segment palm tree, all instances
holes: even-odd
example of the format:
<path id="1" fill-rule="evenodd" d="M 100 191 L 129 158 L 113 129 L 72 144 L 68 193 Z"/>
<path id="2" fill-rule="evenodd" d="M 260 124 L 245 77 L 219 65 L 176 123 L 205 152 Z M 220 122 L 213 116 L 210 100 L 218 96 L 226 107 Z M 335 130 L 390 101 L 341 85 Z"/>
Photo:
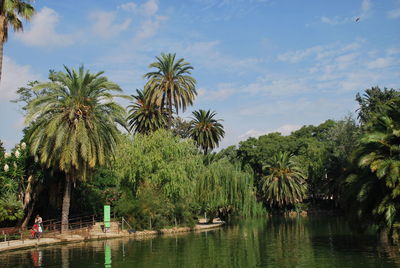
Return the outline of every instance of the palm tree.
<path id="1" fill-rule="evenodd" d="M 349 188 L 355 190 L 357 201 L 357 214 L 380 225 L 382 229 L 392 228 L 394 224 L 400 223 L 400 127 L 400 97 L 384 104 L 379 111 L 371 117 L 371 119 L 365 126 L 365 132 L 362 137 L 360 146 L 355 153 L 355 160 L 358 170 L 349 176 L 347 181 Z"/>
<path id="2" fill-rule="evenodd" d="M 168 128 L 171 128 L 172 124 L 172 118 L 173 108 L 174 106 L 177 113 L 181 108 L 183 112 L 188 105 L 192 105 L 194 100 L 197 95 L 196 88 L 196 80 L 192 77 L 190 75 L 193 68 L 188 62 L 185 62 L 183 58 L 175 60 L 176 54 L 167 53 L 167 54 L 162 53 L 160 57 L 156 57 L 157 61 L 150 64 L 148 68 L 156 68 L 156 71 L 150 72 L 143 76 L 149 80 L 144 87 L 148 92 L 151 102 L 155 103 L 163 109 L 167 110 L 169 116 L 168 119 Z"/>
<path id="3" fill-rule="evenodd" d="M 0 5 L 0 81 L 2 73 L 3 53 L 3 47 L 8 38 L 8 27 L 11 26 L 13 27 L 14 31 L 23 31 L 23 26 L 22 21 L 19 19 L 22 18 L 28 20 L 33 16 L 34 12 L 34 8 L 28 2 L 30 1 L 20 0 L 1 0 Z"/>
<path id="4" fill-rule="evenodd" d="M 196 143 L 198 147 L 202 148 L 205 155 L 208 151 L 218 147 L 220 140 L 224 137 L 225 131 L 224 133 L 223 125 L 218 122 L 222 120 L 213 119 L 216 114 L 216 111 L 211 112 L 210 110 L 206 111 L 201 109 L 200 110 L 192 112 L 193 116 L 190 122 L 190 135 Z"/>
<path id="5" fill-rule="evenodd" d="M 378 86 L 369 88 L 371 89 L 366 89 L 363 95 L 357 92 L 356 99 L 360 107 L 357 110 L 358 114 L 358 118 L 362 124 L 367 123 L 375 114 L 380 112 L 384 109 L 385 105 L 389 103 L 394 99 L 400 97 L 400 91 L 395 89 L 390 89 L 384 88 L 382 91 Z"/>
<path id="6" fill-rule="evenodd" d="M 147 134 L 150 132 L 156 131 L 157 129 L 166 127 L 167 119 L 166 113 L 161 110 L 159 106 L 151 102 L 145 92 L 137 89 L 137 95 L 131 95 L 134 99 L 132 105 L 128 106 L 129 110 L 128 123 L 130 131 L 134 130 L 135 132 Z"/>
<path id="7" fill-rule="evenodd" d="M 39 157 L 41 163 L 45 166 L 65 172 L 65 185 L 62 208 L 62 232 L 68 231 L 68 222 L 70 202 L 71 184 L 79 180 L 85 180 L 89 171 L 98 165 L 104 165 L 114 153 L 119 136 L 116 122 L 122 122 L 124 118 L 124 108 L 114 102 L 114 98 L 119 96 L 112 93 L 121 91 L 120 87 L 103 76 L 103 72 L 92 74 L 82 66 L 77 70 L 65 68 L 65 72 L 57 72 L 51 73 L 51 81 L 46 83 L 39 83 L 33 90 L 46 92 L 31 100 L 28 105 L 26 122 L 30 124 L 30 129 L 27 137 L 30 144 L 31 154 Z"/>
<path id="8" fill-rule="evenodd" d="M 271 162 L 264 166 L 267 174 L 263 178 L 262 187 L 263 193 L 267 203 L 272 207 L 281 207 L 301 202 L 306 195 L 307 189 L 305 181 L 305 175 L 296 162 L 294 156 L 293 156 L 286 152 L 281 152 L 271 158 Z"/>

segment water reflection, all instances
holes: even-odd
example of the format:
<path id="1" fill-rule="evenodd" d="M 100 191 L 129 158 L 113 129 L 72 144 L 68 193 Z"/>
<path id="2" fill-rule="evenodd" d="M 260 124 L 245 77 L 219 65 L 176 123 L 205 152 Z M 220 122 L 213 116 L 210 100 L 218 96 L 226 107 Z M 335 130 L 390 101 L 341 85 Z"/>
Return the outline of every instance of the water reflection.
<path id="1" fill-rule="evenodd" d="M 111 246 L 109 242 L 108 241 L 104 243 L 104 266 L 105 268 L 109 268 L 112 267 L 111 252 Z"/>
<path id="2" fill-rule="evenodd" d="M 71 267 L 75 268 L 84 267 L 157 267 L 305 267 L 393 267 L 400 265 L 400 258 L 398 248 L 380 245 L 374 235 L 359 235 L 351 233 L 347 225 L 343 220 L 335 218 L 308 218 L 290 219 L 280 218 L 276 219 L 249 221 L 236 225 L 208 232 L 173 235 L 169 237 L 158 237 L 143 240 L 121 239 L 87 242 L 49 247 L 40 249 L 6 253 L 0 254 L 0 267 L 37 267 Z"/>
<path id="3" fill-rule="evenodd" d="M 40 250 L 34 250 L 32 251 L 31 252 L 31 256 L 32 262 L 34 267 L 41 267 L 42 265 L 42 251 Z"/>

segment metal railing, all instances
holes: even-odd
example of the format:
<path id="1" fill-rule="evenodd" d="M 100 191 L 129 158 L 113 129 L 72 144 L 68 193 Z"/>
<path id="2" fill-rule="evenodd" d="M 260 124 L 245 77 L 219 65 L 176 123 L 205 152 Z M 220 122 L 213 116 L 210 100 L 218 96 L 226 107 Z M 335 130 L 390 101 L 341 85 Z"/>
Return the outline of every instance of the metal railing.
<path id="1" fill-rule="evenodd" d="M 88 233 L 95 223 L 102 220 L 103 215 L 99 214 L 91 214 L 93 215 L 79 216 L 75 216 L 70 218 L 68 224 L 68 231 L 73 234 L 80 233 L 84 233 L 88 234 Z M 10 241 L 17 240 L 21 240 L 23 244 L 25 239 L 33 239 L 31 233 L 33 226 L 29 226 L 27 229 L 23 229 L 15 227 L 0 228 L 0 242 L 8 242 L 10 245 Z M 42 222 L 43 228 L 43 232 L 41 233 L 41 237 L 52 237 L 56 236 L 61 233 L 62 222 L 58 219 L 50 219 Z"/>

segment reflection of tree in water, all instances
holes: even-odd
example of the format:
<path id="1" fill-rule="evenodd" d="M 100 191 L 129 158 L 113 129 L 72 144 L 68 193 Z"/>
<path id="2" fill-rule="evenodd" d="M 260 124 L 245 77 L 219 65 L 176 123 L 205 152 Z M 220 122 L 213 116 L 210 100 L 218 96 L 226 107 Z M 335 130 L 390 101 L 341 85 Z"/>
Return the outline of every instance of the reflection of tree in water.
<path id="1" fill-rule="evenodd" d="M 282 267 L 293 267 L 298 266 L 302 267 L 305 266 L 316 267 L 320 266 L 314 262 L 314 253 L 311 244 L 310 235 L 306 223 L 307 219 L 301 218 L 291 219 L 293 218 L 278 218 L 269 220 L 265 229 L 263 242 L 264 244 L 263 249 L 265 253 L 261 261 L 261 265 L 278 265 Z"/>
<path id="2" fill-rule="evenodd" d="M 140 265 L 144 267 L 216 267 L 250 267 L 256 266 L 260 256 L 258 249 L 258 229 L 243 229 L 238 226 L 234 226 L 225 231 L 221 230 L 190 234 L 181 237 L 157 238 L 152 241 L 152 246 L 149 241 L 135 241 L 129 244 L 125 247 L 126 253 L 130 260 L 140 260 Z"/>

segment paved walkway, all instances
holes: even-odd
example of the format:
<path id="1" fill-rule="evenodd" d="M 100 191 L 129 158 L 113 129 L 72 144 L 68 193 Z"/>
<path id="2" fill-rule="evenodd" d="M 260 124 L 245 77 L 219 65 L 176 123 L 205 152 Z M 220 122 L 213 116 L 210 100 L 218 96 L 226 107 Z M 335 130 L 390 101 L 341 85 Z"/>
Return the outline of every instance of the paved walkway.
<path id="1" fill-rule="evenodd" d="M 108 233 L 104 233 L 92 232 L 87 236 L 83 236 L 74 234 L 58 235 L 52 238 L 47 238 L 18 240 L 13 240 L 5 242 L 0 242 L 0 253 L 5 251 L 37 247 L 63 243 L 77 242 L 91 240 L 105 239 L 126 237 L 130 237 L 134 239 L 138 239 L 143 238 L 149 236 L 164 235 L 194 231 L 198 231 L 216 228 L 220 227 L 225 223 L 221 221 L 219 222 L 215 222 L 212 224 L 199 224 L 192 228 L 188 227 L 176 227 L 167 229 L 155 230 L 149 230 L 139 231 L 130 235 L 127 231 Z"/>

